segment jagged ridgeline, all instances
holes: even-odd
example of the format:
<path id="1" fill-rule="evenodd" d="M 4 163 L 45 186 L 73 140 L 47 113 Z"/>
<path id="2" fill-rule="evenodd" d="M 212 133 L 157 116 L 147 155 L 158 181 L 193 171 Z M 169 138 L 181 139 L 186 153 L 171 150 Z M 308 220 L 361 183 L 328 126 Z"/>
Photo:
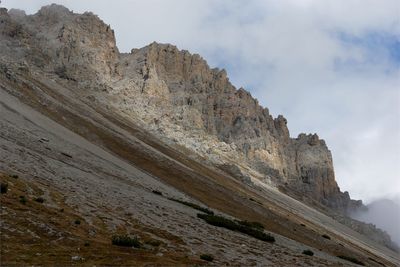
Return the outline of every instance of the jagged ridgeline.
<path id="1" fill-rule="evenodd" d="M 137 120 L 141 120 L 147 128 L 163 132 L 163 136 L 171 141 L 193 150 L 209 159 L 216 165 L 228 170 L 237 169 L 236 176 L 253 176 L 266 183 L 284 188 L 295 197 L 305 197 L 332 208 L 344 212 L 362 204 L 351 200 L 348 194 L 341 192 L 335 180 L 331 154 L 324 141 L 319 139 L 317 135 L 308 135 L 302 134 L 295 138 L 290 138 L 286 119 L 280 115 L 275 119 L 243 88 L 237 89 L 230 83 L 225 70 L 211 69 L 205 60 L 184 50 L 180 51 L 174 45 L 153 43 L 141 49 L 132 49 L 131 54 L 119 53 L 117 48 L 113 30 L 92 13 L 76 14 L 61 6 L 53 5 L 42 8 L 36 15 L 26 16 L 20 11 L 2 9 L 2 18 L 7 27 L 2 27 L 3 35 L 8 36 L 11 45 L 1 47 L 3 62 L 19 60 L 21 64 L 33 65 L 49 73 L 53 73 L 69 82 L 74 82 L 85 97 L 99 101 Z M 10 54 L 13 58 L 5 58 Z"/>
<path id="2" fill-rule="evenodd" d="M 234 234 L 245 233 L 268 240 L 262 231 L 242 226 L 241 222 L 265 226 L 267 230 L 304 244 L 324 248 L 328 254 L 338 256 L 343 250 L 348 258 L 353 252 L 353 245 L 357 244 L 359 250 L 357 256 L 365 261 L 377 259 L 375 252 L 364 254 L 364 240 L 371 239 L 390 248 L 394 247 L 389 236 L 373 226 L 354 221 L 344 215 L 351 210 L 364 207 L 360 201 L 352 200 L 347 192 L 341 192 L 336 182 L 331 153 L 324 141 L 315 134 L 300 134 L 296 139 L 290 136 L 286 120 L 281 114 L 275 118 L 244 88 L 237 89 L 230 83 L 225 70 L 210 67 L 202 57 L 168 44 L 153 43 L 140 49 L 132 49 L 130 53 L 119 53 L 113 30 L 93 13 L 75 14 L 63 6 L 52 5 L 41 8 L 36 14 L 26 15 L 23 11 L 0 9 L 0 94 L 15 97 L 21 106 L 27 105 L 58 125 L 76 133 L 87 142 L 95 146 L 103 158 L 92 159 L 97 153 L 73 153 L 81 148 L 76 146 L 67 152 L 63 150 L 69 139 L 52 143 L 51 138 L 57 135 L 49 128 L 38 138 L 34 130 L 25 132 L 25 121 L 15 112 L 8 110 L 3 113 L 18 118 L 15 123 L 2 117 L 1 148 L 20 161 L 2 162 L 11 169 L 18 165 L 22 185 L 24 174 L 32 176 L 35 168 L 35 179 L 43 179 L 56 188 L 71 183 L 76 186 L 70 195 L 75 198 L 77 188 L 93 192 L 78 195 L 91 201 L 101 191 L 118 198 L 120 191 L 127 195 L 116 206 L 132 196 L 136 213 L 144 220 L 149 217 L 149 210 L 165 215 L 164 209 L 172 209 L 171 215 L 180 222 L 167 229 L 180 235 L 183 228 L 188 232 L 182 237 L 192 241 L 190 224 L 182 226 L 182 205 L 207 213 L 209 207 L 216 216 L 185 214 L 187 221 L 195 224 L 207 222 L 233 230 Z M 111 157 L 105 151 L 139 169 L 132 173 L 122 175 L 114 163 L 103 168 L 102 159 Z M 123 235 L 116 235 L 115 242 L 131 245 L 136 239 Z M 101 179 L 114 186 L 112 192 L 95 187 Z M 14 143 L 26 145 L 25 149 L 35 151 L 35 156 L 26 156 L 21 148 L 14 150 Z M 1 190 L 13 192 L 11 174 L 1 175 L 11 182 Z M 27 158 L 31 160 L 34 168 L 24 164 Z M 127 177 L 135 181 L 121 186 Z M 217 211 L 236 218 L 220 217 Z M 103 205 L 102 198 L 94 206 Z M 277 236 L 277 245 L 284 240 Z M 183 193 L 192 199 L 181 198 Z M 99 165 L 86 172 L 95 163 Z M 52 163 L 46 164 L 51 155 Z M 123 210 L 114 206 L 116 212 Z M 69 175 L 76 172 L 81 175 Z"/>

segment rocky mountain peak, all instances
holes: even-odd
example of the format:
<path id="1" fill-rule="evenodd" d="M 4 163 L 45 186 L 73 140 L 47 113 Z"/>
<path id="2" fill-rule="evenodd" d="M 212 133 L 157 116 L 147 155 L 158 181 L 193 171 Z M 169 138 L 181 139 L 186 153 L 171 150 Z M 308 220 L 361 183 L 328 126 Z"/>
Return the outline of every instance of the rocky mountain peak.
<path id="1" fill-rule="evenodd" d="M 8 61 L 27 61 L 41 71 L 55 75 L 61 80 L 71 82 L 78 88 L 85 88 L 84 94 L 101 102 L 126 116 L 141 119 L 149 129 L 164 133 L 169 132 L 169 136 L 162 136 L 195 151 L 219 166 L 237 165 L 256 173 L 258 178 L 275 186 L 283 185 L 297 193 L 339 210 L 346 211 L 351 199 L 340 191 L 335 180 L 331 154 L 324 141 L 319 139 L 318 135 L 301 135 L 297 138 L 290 138 L 287 121 L 281 114 L 276 119 L 244 88 L 237 89 L 231 83 L 225 70 L 210 67 L 202 57 L 168 44 L 153 43 L 141 49 L 134 49 L 128 54 L 119 54 L 113 30 L 93 13 L 75 14 L 63 6 L 51 5 L 42 8 L 35 15 L 27 15 L 15 12 L 1 11 L 2 57 L 9 57 Z"/>
<path id="2" fill-rule="evenodd" d="M 68 124 L 76 133 L 86 135 L 90 141 L 112 143 L 103 149 L 110 149 L 117 155 L 129 156 L 132 152 L 125 138 L 117 148 L 109 137 L 121 138 L 128 129 L 138 134 L 129 142 L 151 151 L 145 156 L 154 161 L 153 152 L 160 148 L 168 171 L 186 175 L 186 171 L 193 171 L 185 162 L 202 162 L 194 166 L 209 175 L 209 169 L 213 174 L 209 180 L 218 179 L 222 182 L 232 182 L 232 177 L 238 180 L 239 191 L 246 189 L 263 194 L 270 191 L 298 203 L 275 189 L 329 213 L 335 211 L 346 213 L 363 205 L 361 201 L 352 200 L 348 192 L 341 192 L 335 178 L 331 153 L 326 144 L 317 134 L 301 134 L 296 138 L 290 138 L 287 119 L 281 114 L 275 118 L 244 88 L 237 89 L 229 80 L 225 69 L 211 68 L 200 55 L 181 50 L 173 45 L 154 42 L 143 48 L 132 49 L 131 53 L 119 53 L 113 30 L 93 13 L 76 14 L 64 7 L 55 4 L 41 8 L 35 15 L 26 15 L 23 11 L 0 9 L 0 77 L 12 93 L 17 90 L 27 98 L 35 94 L 39 111 L 54 108 L 54 117 L 62 124 Z M 58 112 L 58 107 L 63 105 L 63 97 L 70 99 L 76 97 L 76 105 L 62 109 L 66 114 Z M 81 107 L 91 119 L 72 126 L 72 121 L 80 116 Z M 52 95 L 46 92 L 60 94 L 61 103 L 50 107 Z M 111 135 L 97 135 L 92 128 L 86 127 L 92 122 L 98 124 L 95 131 L 110 131 Z M 202 190 L 204 180 L 196 180 L 198 176 L 191 176 Z M 156 149 L 140 139 L 145 135 L 149 143 L 158 145 Z M 180 157 L 177 161 L 164 151 Z M 109 119 L 111 124 L 98 123 Z M 231 194 L 232 199 L 239 197 Z M 184 186 L 190 189 L 191 184 Z"/>
<path id="3" fill-rule="evenodd" d="M 56 23 L 64 20 L 68 17 L 70 17 L 74 16 L 74 13 L 67 8 L 61 5 L 55 4 L 53 2 L 53 4 L 41 7 L 41 8 L 36 14 L 36 16 L 40 17 L 44 22 L 51 22 Z"/>
<path id="4" fill-rule="evenodd" d="M 52 5 L 42 7 L 35 15 L 29 15 L 13 10 L 7 13 L 3 11 L 2 15 L 5 25 L 2 29 L 9 29 L 4 35 L 18 45 L 23 51 L 14 55 L 12 60 L 29 61 L 34 65 L 49 72 L 54 72 L 62 78 L 83 82 L 89 79 L 103 82 L 110 79 L 112 75 L 116 72 L 116 64 L 119 53 L 117 48 L 113 30 L 94 14 L 87 12 L 83 14 L 76 14 L 61 5 L 52 4 Z"/>

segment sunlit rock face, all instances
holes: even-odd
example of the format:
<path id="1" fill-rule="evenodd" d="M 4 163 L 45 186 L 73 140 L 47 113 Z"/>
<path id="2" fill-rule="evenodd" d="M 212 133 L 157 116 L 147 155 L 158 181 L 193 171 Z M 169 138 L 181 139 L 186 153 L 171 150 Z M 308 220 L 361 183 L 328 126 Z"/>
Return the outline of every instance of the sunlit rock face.
<path id="1" fill-rule="evenodd" d="M 30 71 L 42 71 L 66 83 L 73 83 L 84 98 L 101 103 L 111 109 L 142 125 L 168 142 L 189 149 L 216 166 L 223 166 L 226 171 L 248 183 L 255 179 L 274 186 L 282 186 L 301 198 L 306 198 L 343 212 L 362 204 L 350 199 L 348 193 L 342 193 L 335 180 L 331 154 L 324 141 L 316 135 L 301 134 L 296 138 L 291 138 L 287 126 L 287 120 L 281 115 L 274 119 L 267 108 L 263 108 L 251 94 L 243 88 L 237 89 L 230 83 L 225 70 L 212 69 L 201 56 L 177 49 L 174 45 L 153 43 L 141 49 L 132 49 L 131 53 L 119 53 L 117 48 L 113 30 L 96 16 L 91 13 L 75 14 L 64 7 L 55 4 L 41 8 L 36 14 L 28 16 L 19 11 L 2 9 L 0 13 L 2 23 L 0 27 L 1 40 L 0 45 L 3 67 L 28 66 Z M 230 172 L 226 166 L 236 166 Z"/>

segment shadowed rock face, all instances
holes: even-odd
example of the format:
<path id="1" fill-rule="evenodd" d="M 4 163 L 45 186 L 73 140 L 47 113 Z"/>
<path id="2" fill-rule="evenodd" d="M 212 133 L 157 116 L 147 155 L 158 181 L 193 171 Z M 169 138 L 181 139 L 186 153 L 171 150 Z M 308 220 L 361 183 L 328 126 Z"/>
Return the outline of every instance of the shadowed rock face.
<path id="1" fill-rule="evenodd" d="M 239 165 L 257 172 L 261 178 L 269 180 L 275 185 L 282 185 L 299 196 L 311 199 L 342 212 L 362 204 L 350 199 L 348 193 L 342 193 L 335 180 L 331 154 L 326 145 L 316 134 L 310 135 L 301 134 L 296 138 L 290 138 L 286 119 L 281 115 L 274 119 L 269 113 L 268 109 L 263 107 L 243 88 L 237 89 L 230 83 L 225 70 L 211 69 L 199 55 L 193 55 L 186 51 L 180 51 L 173 45 L 153 43 L 141 49 L 133 49 L 130 54 L 120 54 L 117 49 L 113 30 L 96 16 L 91 13 L 75 14 L 62 6 L 53 5 L 42 8 L 36 15 L 27 16 L 23 13 L 13 10 L 8 12 L 4 9 L 0 10 L 1 58 L 5 69 L 12 67 L 6 62 L 12 62 L 27 66 L 30 71 L 37 70 L 53 75 L 70 83 L 75 83 L 84 96 L 96 99 L 107 99 L 106 104 L 140 118 L 148 124 L 169 123 L 174 132 L 180 132 L 186 138 L 185 146 L 194 150 L 197 145 L 208 147 L 206 155 L 211 158 L 222 153 L 235 155 L 230 160 L 229 155 L 215 164 L 220 166 Z M 211 138 L 217 139 L 215 145 L 206 142 Z M 222 150 L 219 146 L 228 146 L 228 150 Z M 191 135 L 198 138 L 191 141 Z M 205 140 L 203 145 L 198 139 Z M 235 169 L 234 173 L 242 172 Z M 248 177 L 247 173 L 240 176 Z"/>

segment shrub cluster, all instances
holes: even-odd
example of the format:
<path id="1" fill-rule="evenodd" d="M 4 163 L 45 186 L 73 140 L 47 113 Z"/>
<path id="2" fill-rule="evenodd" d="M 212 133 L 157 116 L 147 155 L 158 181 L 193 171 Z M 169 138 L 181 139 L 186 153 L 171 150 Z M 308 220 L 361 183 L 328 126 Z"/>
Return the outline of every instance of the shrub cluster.
<path id="1" fill-rule="evenodd" d="M 235 221 L 238 223 L 244 226 L 245 226 L 258 229 L 263 230 L 264 228 L 264 227 L 261 223 L 257 222 L 253 222 L 245 220 L 243 221 Z"/>
<path id="2" fill-rule="evenodd" d="M 27 198 L 26 200 L 25 196 L 19 196 L 19 199 L 20 203 L 25 205 L 27 202 Z"/>
<path id="3" fill-rule="evenodd" d="M 357 259 L 353 257 L 343 255 L 339 255 L 336 257 L 338 257 L 345 260 L 349 261 L 362 266 L 365 266 L 365 264 Z"/>
<path id="4" fill-rule="evenodd" d="M 115 245 L 120 246 L 131 247 L 140 248 L 141 246 L 141 244 L 137 237 L 132 238 L 127 235 L 116 235 L 112 236 L 112 244 Z"/>
<path id="5" fill-rule="evenodd" d="M 43 199 L 45 198 L 39 197 L 34 200 L 39 203 L 44 203 L 45 200 Z"/>
<path id="6" fill-rule="evenodd" d="M 268 242 L 275 242 L 275 238 L 272 236 L 268 234 L 264 233 L 262 229 L 244 224 L 239 223 L 236 221 L 228 219 L 224 217 L 215 215 L 207 214 L 197 214 L 197 217 L 202 219 L 206 221 L 208 223 L 215 226 L 220 227 L 226 228 L 230 230 L 240 232 L 248 235 L 260 240 Z"/>
<path id="7" fill-rule="evenodd" d="M 172 198 L 168 198 L 171 200 L 182 204 L 188 206 L 192 208 L 203 212 L 207 214 L 212 215 L 214 214 L 214 212 L 207 208 L 202 207 L 196 204 L 180 200 Z"/>

